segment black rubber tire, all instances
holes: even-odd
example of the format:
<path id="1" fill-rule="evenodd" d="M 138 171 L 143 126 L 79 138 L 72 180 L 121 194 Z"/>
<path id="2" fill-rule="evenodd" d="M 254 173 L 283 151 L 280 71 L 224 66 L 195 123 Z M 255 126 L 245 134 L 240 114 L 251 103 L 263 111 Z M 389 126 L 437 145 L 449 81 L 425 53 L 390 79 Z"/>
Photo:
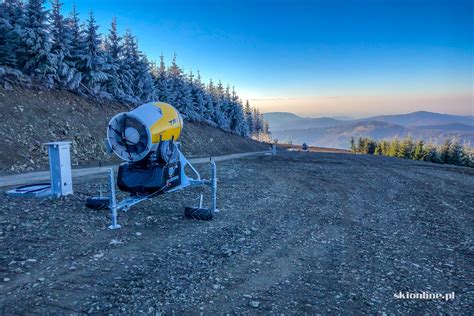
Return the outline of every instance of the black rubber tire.
<path id="1" fill-rule="evenodd" d="M 86 199 L 86 207 L 93 209 L 100 210 L 108 209 L 109 207 L 109 198 L 91 197 L 90 197 Z"/>
<path id="2" fill-rule="evenodd" d="M 202 220 L 212 220 L 213 216 L 213 214 L 212 210 L 208 208 L 190 207 L 185 207 L 185 211 L 184 213 L 185 217 L 189 219 Z"/>

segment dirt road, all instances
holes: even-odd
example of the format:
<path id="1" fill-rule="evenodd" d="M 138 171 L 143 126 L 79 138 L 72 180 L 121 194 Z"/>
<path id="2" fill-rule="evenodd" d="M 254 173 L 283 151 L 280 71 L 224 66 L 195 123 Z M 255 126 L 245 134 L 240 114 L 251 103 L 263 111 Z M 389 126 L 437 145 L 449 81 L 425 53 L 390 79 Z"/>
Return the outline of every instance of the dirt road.
<path id="1" fill-rule="evenodd" d="M 18 185 L 23 185 L 41 182 L 49 182 L 50 178 L 50 174 L 49 171 L 39 171 L 35 172 L 31 172 L 18 174 L 0 176 L 0 188 Z M 94 178 L 99 178 L 103 177 L 105 173 L 109 172 L 109 168 L 117 169 L 119 165 L 110 165 L 112 166 L 100 167 L 77 168 L 72 169 L 73 182 L 79 178 L 86 177 L 89 179 Z M 266 153 L 271 154 L 271 151 L 258 151 L 254 152 L 238 153 L 213 157 L 211 158 L 216 162 L 256 155 L 262 155 Z M 207 163 L 211 157 L 202 157 L 200 158 L 190 158 L 189 161 L 193 164 Z"/>
<path id="2" fill-rule="evenodd" d="M 75 196 L 57 200 L 26 200 L 0 195 L 0 313 L 69 313 L 86 312 L 134 314 L 164 312 L 168 314 L 197 313 L 289 313 L 354 314 L 382 312 L 407 314 L 439 313 L 466 314 L 472 309 L 472 277 L 474 248 L 472 243 L 474 196 L 474 170 L 470 169 L 374 156 L 320 153 L 280 153 L 277 157 L 263 156 L 226 161 L 218 163 L 220 213 L 211 221 L 205 222 L 185 220 L 182 215 L 184 206 L 197 203 L 199 188 L 171 194 L 141 204 L 118 217 L 123 229 L 109 231 L 106 211 L 92 211 L 83 206 L 84 199 L 100 186 L 99 180 L 76 184 Z M 401 300 L 393 297 L 399 292 L 455 293 L 454 300 Z"/>

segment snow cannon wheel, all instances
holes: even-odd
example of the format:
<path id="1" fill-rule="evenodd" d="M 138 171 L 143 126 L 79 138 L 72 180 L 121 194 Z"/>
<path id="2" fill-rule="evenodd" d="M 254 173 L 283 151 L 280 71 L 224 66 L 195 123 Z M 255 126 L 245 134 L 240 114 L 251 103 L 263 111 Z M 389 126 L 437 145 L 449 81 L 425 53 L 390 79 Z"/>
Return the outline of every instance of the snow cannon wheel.
<path id="1" fill-rule="evenodd" d="M 101 210 L 108 209 L 109 207 L 109 198 L 95 197 L 91 197 L 86 199 L 86 207 L 90 208 L 91 209 Z"/>
<path id="2" fill-rule="evenodd" d="M 189 207 L 185 207 L 185 211 L 184 214 L 187 219 L 204 220 L 212 220 L 213 216 L 213 211 L 209 208 Z"/>

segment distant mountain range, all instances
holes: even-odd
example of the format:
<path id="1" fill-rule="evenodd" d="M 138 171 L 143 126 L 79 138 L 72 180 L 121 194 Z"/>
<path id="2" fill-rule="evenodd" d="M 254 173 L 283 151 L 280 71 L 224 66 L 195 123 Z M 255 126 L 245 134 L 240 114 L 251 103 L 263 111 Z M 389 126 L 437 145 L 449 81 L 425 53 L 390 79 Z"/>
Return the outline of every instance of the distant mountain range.
<path id="1" fill-rule="evenodd" d="M 264 117 L 269 123 L 273 137 L 281 141 L 291 141 L 296 144 L 306 143 L 310 145 L 348 149 L 351 136 L 355 137 L 368 136 L 375 139 L 388 139 L 410 135 L 415 139 L 422 139 L 428 142 L 437 143 L 444 142 L 446 138 L 456 137 L 462 142 L 467 142 L 474 145 L 474 116 L 462 116 L 420 111 L 406 114 L 373 116 L 363 119 L 352 119 L 347 118 L 341 119 L 329 117 L 313 118 L 300 117 L 292 113 L 282 112 L 276 112 L 264 113 Z"/>

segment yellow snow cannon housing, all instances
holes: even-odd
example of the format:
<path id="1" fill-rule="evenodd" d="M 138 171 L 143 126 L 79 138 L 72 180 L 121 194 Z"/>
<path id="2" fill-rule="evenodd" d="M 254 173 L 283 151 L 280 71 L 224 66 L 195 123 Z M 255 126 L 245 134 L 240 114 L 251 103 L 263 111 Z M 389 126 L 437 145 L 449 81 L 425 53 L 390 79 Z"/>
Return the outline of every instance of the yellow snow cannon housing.
<path id="1" fill-rule="evenodd" d="M 142 105 L 129 112 L 119 113 L 110 120 L 107 132 L 107 139 L 110 146 L 114 153 L 123 160 L 131 162 L 135 161 L 139 161 L 145 158 L 151 153 L 157 150 L 159 144 L 163 141 L 177 141 L 181 133 L 183 126 L 183 120 L 179 112 L 172 106 L 166 103 L 160 102 L 151 102 Z"/>

